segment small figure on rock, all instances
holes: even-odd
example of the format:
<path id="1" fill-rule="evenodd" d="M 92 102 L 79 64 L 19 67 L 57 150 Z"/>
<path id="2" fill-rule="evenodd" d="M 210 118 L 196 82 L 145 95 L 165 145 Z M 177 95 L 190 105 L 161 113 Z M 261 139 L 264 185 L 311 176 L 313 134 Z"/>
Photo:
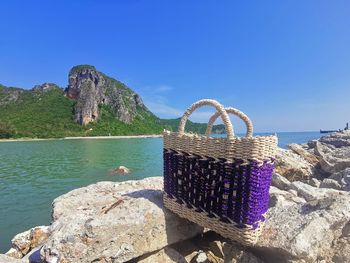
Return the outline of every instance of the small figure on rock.
<path id="1" fill-rule="evenodd" d="M 119 166 L 119 167 L 114 169 L 112 172 L 114 174 L 129 174 L 130 172 L 130 171 L 127 167 L 123 166 Z"/>

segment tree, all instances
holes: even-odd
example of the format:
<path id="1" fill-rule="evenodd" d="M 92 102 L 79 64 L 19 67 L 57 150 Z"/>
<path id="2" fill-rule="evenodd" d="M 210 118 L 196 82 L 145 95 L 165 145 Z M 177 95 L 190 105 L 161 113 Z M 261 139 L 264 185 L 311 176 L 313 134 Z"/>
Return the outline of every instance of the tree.
<path id="1" fill-rule="evenodd" d="M 14 137 L 16 135 L 16 131 L 15 130 L 9 123 L 1 122 L 0 123 L 0 139 L 6 139 Z"/>

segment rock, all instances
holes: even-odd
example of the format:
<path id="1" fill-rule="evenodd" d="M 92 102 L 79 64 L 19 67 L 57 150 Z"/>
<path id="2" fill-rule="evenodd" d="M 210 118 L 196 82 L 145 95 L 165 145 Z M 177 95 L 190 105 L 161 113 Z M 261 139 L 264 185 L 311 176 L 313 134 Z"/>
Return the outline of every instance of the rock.
<path id="1" fill-rule="evenodd" d="M 238 246 L 237 244 L 234 244 L 226 242 L 223 247 L 224 255 L 224 262 L 231 263 L 264 263 L 264 261 L 263 261 L 247 250 L 246 248 Z"/>
<path id="2" fill-rule="evenodd" d="M 212 231 L 206 231 L 202 236 L 198 236 L 194 238 L 172 245 L 180 254 L 184 256 L 187 261 L 191 263 L 202 262 L 218 263 L 231 262 L 238 262 L 242 263 L 251 262 L 264 262 L 256 256 L 253 253 L 248 247 L 243 247 L 235 243 L 230 240 L 226 239 Z"/>
<path id="3" fill-rule="evenodd" d="M 49 247 L 42 247 L 39 252 L 40 254 L 40 258 L 46 263 L 66 263 L 67 261 L 70 262 L 75 262 L 69 260 L 65 261 L 65 259 L 62 259 L 59 253 L 56 249 L 52 249 Z M 102 261 L 103 263 L 104 258 L 101 258 L 101 263 Z M 97 262 L 99 262 L 100 261 L 98 257 Z"/>
<path id="4" fill-rule="evenodd" d="M 350 167 L 350 131 L 343 131 L 345 132 L 333 133 L 330 135 L 323 137 L 317 142 L 314 150 L 315 154 L 319 156 L 320 164 L 321 168 L 326 172 L 331 173 L 336 173 L 341 171 L 349 167 Z"/>
<path id="5" fill-rule="evenodd" d="M 288 190 L 290 187 L 291 182 L 286 179 L 286 178 L 282 176 L 277 173 L 273 173 L 271 185 L 272 185 L 282 190 Z"/>
<path id="6" fill-rule="evenodd" d="M 33 249 L 26 255 L 21 259 L 26 260 L 30 262 L 31 263 L 47 263 L 41 259 L 40 250 L 42 246 L 40 246 Z"/>
<path id="7" fill-rule="evenodd" d="M 288 190 L 289 191 L 284 191 L 272 186 L 270 189 L 270 199 L 269 206 L 275 206 L 276 204 L 280 204 L 286 206 L 293 205 L 291 204 L 298 203 L 306 203 L 306 201 L 304 199 L 297 196 L 297 191 L 292 189 Z M 293 192 L 290 191 L 292 190 Z"/>
<path id="8" fill-rule="evenodd" d="M 29 261 L 20 259 L 18 259 L 2 254 L 0 254 L 0 263 L 29 263 Z"/>
<path id="9" fill-rule="evenodd" d="M 288 192 L 295 196 L 299 195 L 298 194 L 297 191 L 293 189 L 289 189 Z"/>
<path id="10" fill-rule="evenodd" d="M 19 88 L 7 87 L 0 85 L 0 106 L 6 105 L 8 104 L 15 103 L 20 101 L 21 95 L 24 91 L 25 92 L 24 90 Z"/>
<path id="11" fill-rule="evenodd" d="M 309 152 L 300 145 L 298 144 L 292 143 L 294 144 L 289 144 L 288 147 L 290 149 L 297 154 L 303 158 L 309 163 L 314 166 L 318 164 L 319 161 L 317 157 L 313 154 Z"/>
<path id="12" fill-rule="evenodd" d="M 213 241 L 207 243 L 209 243 L 208 245 L 210 250 L 215 257 L 224 259 L 223 242 L 220 240 L 215 240 Z"/>
<path id="13" fill-rule="evenodd" d="M 313 166 L 300 156 L 296 154 L 290 150 L 286 150 L 279 148 L 276 155 L 275 173 L 277 173 L 288 179 L 288 180 L 292 182 L 298 180 L 309 180 L 312 173 Z"/>
<path id="14" fill-rule="evenodd" d="M 347 168 L 342 171 L 332 174 L 329 178 L 329 179 L 333 179 L 337 181 L 341 186 L 341 189 L 345 191 L 350 191 L 350 168 Z"/>
<path id="15" fill-rule="evenodd" d="M 271 200 L 264 229 L 255 248 L 254 248 L 261 258 L 267 262 L 322 262 L 334 262 L 335 259 L 340 260 L 344 259 L 349 252 L 338 251 L 338 246 L 344 241 L 343 247 L 349 247 L 349 239 L 343 238 L 350 234 L 350 193 L 329 189 L 321 189 L 310 186 L 301 182 L 292 182 L 291 187 L 295 189 L 300 197 L 305 197 L 304 203 L 297 200 L 290 193 L 271 187 Z"/>
<path id="16" fill-rule="evenodd" d="M 335 180 L 327 178 L 323 180 L 320 185 L 320 188 L 330 188 L 338 190 L 341 190 L 342 186 Z"/>
<path id="17" fill-rule="evenodd" d="M 14 248 L 9 248 L 11 249 L 4 254 L 6 255 L 13 258 L 21 259 L 23 256 L 22 252 L 21 252 Z"/>
<path id="18" fill-rule="evenodd" d="M 31 229 L 30 235 L 31 245 L 31 249 L 35 248 L 42 244 L 45 240 L 46 241 L 50 234 L 50 227 L 48 226 L 39 226 Z"/>
<path id="19" fill-rule="evenodd" d="M 30 250 L 38 246 L 44 242 L 48 237 L 50 233 L 49 228 L 48 226 L 38 226 L 33 228 L 22 233 L 18 234 L 11 240 L 12 244 L 12 248 L 5 254 L 16 258 L 21 258 L 27 254 Z"/>
<path id="20" fill-rule="evenodd" d="M 17 252 L 18 257 L 15 258 L 21 258 L 28 253 L 31 247 L 31 245 L 30 234 L 31 230 L 27 230 L 27 231 L 18 234 L 11 240 L 12 246 L 12 248 L 16 250 Z M 12 249 L 11 249 L 5 254 L 10 255 L 8 254 L 9 252 L 13 250 Z M 15 253 L 12 254 L 15 255 Z"/>
<path id="21" fill-rule="evenodd" d="M 345 236 L 342 236 L 340 239 L 335 242 L 334 247 L 334 252 L 335 252 L 332 258 L 332 262 L 337 263 L 349 262 L 350 256 L 350 239 L 349 235 Z M 348 225 L 350 225 L 349 222 Z"/>
<path id="22" fill-rule="evenodd" d="M 210 263 L 209 259 L 208 258 L 206 253 L 202 251 L 199 251 L 198 253 L 192 261 L 196 263 Z"/>
<path id="23" fill-rule="evenodd" d="M 216 241 L 216 240 L 221 237 L 217 234 L 211 231 L 207 231 L 202 234 L 204 235 L 197 236 L 193 238 L 186 240 L 182 242 L 179 242 L 170 246 L 173 248 L 186 258 L 184 259 L 188 262 L 195 262 L 196 258 L 200 251 L 201 252 L 208 252 L 213 248 L 211 243 Z M 214 248 L 215 253 L 214 253 L 210 256 L 214 255 L 215 256 L 216 251 L 218 250 Z"/>
<path id="24" fill-rule="evenodd" d="M 309 182 L 310 185 L 314 187 L 318 187 L 316 188 L 320 187 L 321 183 L 318 179 L 314 178 L 311 178 L 311 180 Z"/>
<path id="25" fill-rule="evenodd" d="M 307 145 L 309 149 L 308 150 L 314 149 L 316 145 L 317 140 L 315 139 L 313 140 L 311 140 L 307 142 Z"/>
<path id="26" fill-rule="evenodd" d="M 331 145 L 337 148 L 350 147 L 350 130 L 346 130 L 348 131 L 338 132 L 332 133 L 326 136 L 321 137 L 319 140 L 319 142 L 320 142 L 327 145 Z"/>
<path id="27" fill-rule="evenodd" d="M 303 198 L 307 201 L 312 201 L 323 197 L 333 192 L 334 193 L 338 192 L 332 189 L 324 189 L 313 187 L 307 184 L 298 181 L 291 183 L 291 188 L 297 191 L 298 195 L 298 196 Z"/>
<path id="28" fill-rule="evenodd" d="M 114 79 L 110 78 L 98 71 L 93 66 L 85 65 L 81 65 L 72 68 L 69 74 L 69 84 L 65 94 L 70 98 L 76 100 L 75 111 L 75 120 L 82 125 L 85 125 L 98 119 L 100 114 L 99 109 L 99 105 L 105 105 L 111 109 L 115 114 L 117 119 L 125 123 L 131 123 L 137 115 L 138 117 L 144 118 L 141 113 L 154 116 L 143 103 L 141 97 L 122 83 Z"/>
<path id="29" fill-rule="evenodd" d="M 74 190 L 54 200 L 52 217 L 51 234 L 40 252 L 44 260 L 52 262 L 56 260 L 60 262 L 96 262 L 100 261 L 113 262 L 124 262 L 161 249 L 171 244 L 191 238 L 204 230 L 199 226 L 179 217 L 163 207 L 162 193 L 163 181 L 161 177 L 155 177 L 136 181 L 128 181 L 119 183 L 109 182 L 101 182 L 82 188 Z"/>
<path id="30" fill-rule="evenodd" d="M 142 257 L 136 262 L 141 263 L 154 263 L 158 262 L 165 263 L 187 263 L 187 262 L 183 256 L 178 252 L 174 249 L 168 247 L 163 249 L 145 257 Z"/>
<path id="31" fill-rule="evenodd" d="M 115 173 L 120 174 L 126 174 L 130 173 L 130 170 L 124 166 L 120 166 L 114 170 Z"/>
<path id="32" fill-rule="evenodd" d="M 63 94 L 63 89 L 60 88 L 60 87 L 53 83 L 45 83 L 41 85 L 37 85 L 32 88 L 32 91 L 36 93 L 44 93 L 54 90 L 60 90 Z"/>
<path id="33" fill-rule="evenodd" d="M 302 171 L 306 171 L 306 179 L 310 171 L 313 178 L 322 179 L 329 177 L 332 174 L 339 172 L 349 167 L 350 167 L 350 131 L 344 131 L 342 132 L 336 132 L 320 138 L 320 139 L 311 141 L 304 145 L 293 144 L 287 145 L 291 150 L 308 163 L 311 165 L 309 166 L 301 163 Z M 290 177 L 294 169 L 298 181 L 299 179 L 305 182 L 309 181 L 304 180 L 305 176 L 302 172 L 295 167 L 295 156 L 290 155 L 288 152 L 281 152 L 277 157 L 277 171 L 281 170 L 280 174 L 293 181 Z M 311 184 L 316 183 L 310 181 Z M 282 160 L 280 165 L 279 160 Z"/>

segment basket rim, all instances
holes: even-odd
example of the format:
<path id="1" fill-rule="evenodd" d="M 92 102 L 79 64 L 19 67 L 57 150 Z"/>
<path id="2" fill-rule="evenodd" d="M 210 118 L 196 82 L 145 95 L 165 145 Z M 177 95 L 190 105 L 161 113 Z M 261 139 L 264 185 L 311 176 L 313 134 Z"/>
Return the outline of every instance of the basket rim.
<path id="1" fill-rule="evenodd" d="M 203 134 L 194 133 L 188 132 L 183 133 L 170 131 L 168 130 L 164 130 L 162 135 L 176 135 L 177 137 L 181 137 L 185 136 L 189 137 L 205 139 L 209 140 L 228 141 L 246 141 L 265 140 L 276 139 L 277 142 L 278 138 L 276 134 L 267 135 L 263 135 L 251 136 L 250 137 L 244 136 L 240 137 L 236 136 L 232 139 L 231 139 L 227 137 L 217 137 L 207 136 Z"/>

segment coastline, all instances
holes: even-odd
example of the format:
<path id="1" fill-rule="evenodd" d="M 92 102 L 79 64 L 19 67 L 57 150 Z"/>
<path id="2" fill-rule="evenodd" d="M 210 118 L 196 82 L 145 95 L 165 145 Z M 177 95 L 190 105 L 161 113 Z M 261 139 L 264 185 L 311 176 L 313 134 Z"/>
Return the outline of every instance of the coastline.
<path id="1" fill-rule="evenodd" d="M 160 134 L 159 135 L 155 134 L 153 135 L 133 135 L 113 136 L 90 136 L 82 137 L 84 136 L 74 137 L 52 138 L 28 138 L 8 139 L 0 139 L 0 142 L 13 142 L 32 141 L 38 141 L 57 140 L 66 140 L 85 139 L 128 139 L 147 138 L 160 138 L 164 136 Z"/>

